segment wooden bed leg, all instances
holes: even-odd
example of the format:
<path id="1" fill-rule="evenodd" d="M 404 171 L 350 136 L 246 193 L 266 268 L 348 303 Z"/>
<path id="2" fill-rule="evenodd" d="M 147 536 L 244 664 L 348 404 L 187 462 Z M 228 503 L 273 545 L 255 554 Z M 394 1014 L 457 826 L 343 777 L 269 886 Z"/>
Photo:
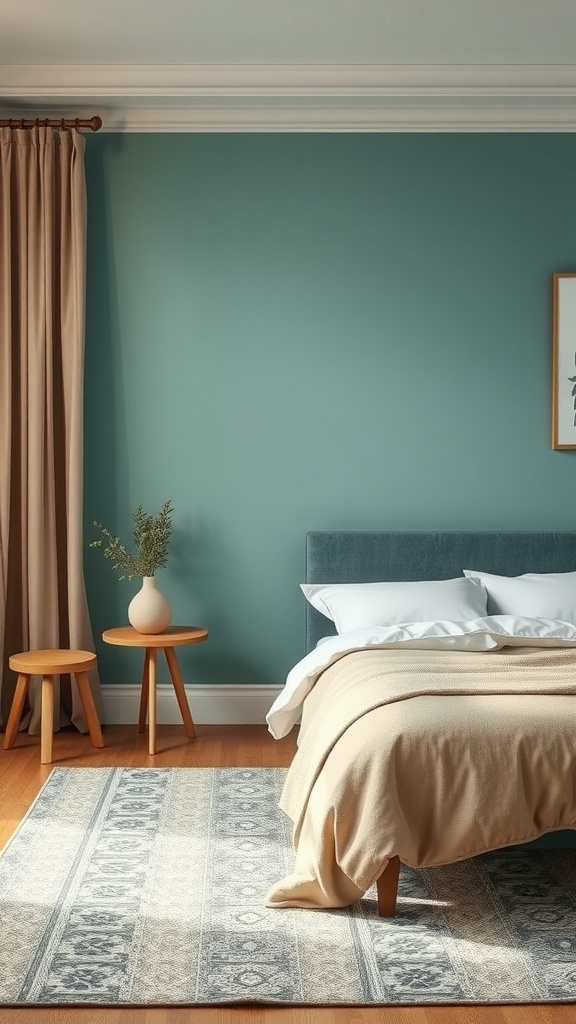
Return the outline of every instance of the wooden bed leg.
<path id="1" fill-rule="evenodd" d="M 394 917 L 396 908 L 399 875 L 400 863 L 399 856 L 391 857 L 386 867 L 377 880 L 376 884 L 377 888 L 377 893 L 378 915 L 384 917 Z"/>

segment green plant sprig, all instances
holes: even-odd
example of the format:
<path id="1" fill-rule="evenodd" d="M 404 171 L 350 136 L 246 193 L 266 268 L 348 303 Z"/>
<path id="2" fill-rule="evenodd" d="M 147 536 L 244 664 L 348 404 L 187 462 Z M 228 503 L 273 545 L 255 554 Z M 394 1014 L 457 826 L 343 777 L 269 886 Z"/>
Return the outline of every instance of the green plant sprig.
<path id="1" fill-rule="evenodd" d="M 133 514 L 134 529 L 133 534 L 136 553 L 130 552 L 117 536 L 112 535 L 110 531 L 96 520 L 92 523 L 100 532 L 101 536 L 90 542 L 89 546 L 93 548 L 102 548 L 104 556 L 111 560 L 113 569 L 119 574 L 119 580 L 148 576 L 153 576 L 158 568 L 165 567 L 167 563 L 172 527 L 172 517 L 173 509 L 170 499 L 163 503 L 157 516 L 147 514 L 142 505 L 138 505 Z"/>

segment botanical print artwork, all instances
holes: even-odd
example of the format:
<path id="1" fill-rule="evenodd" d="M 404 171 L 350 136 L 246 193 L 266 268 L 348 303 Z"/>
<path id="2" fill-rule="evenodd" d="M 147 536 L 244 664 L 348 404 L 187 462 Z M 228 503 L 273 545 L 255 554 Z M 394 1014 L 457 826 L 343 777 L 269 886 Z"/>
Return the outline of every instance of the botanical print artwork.
<path id="1" fill-rule="evenodd" d="M 574 414 L 573 423 L 576 428 L 576 375 L 568 378 L 568 380 L 573 384 L 571 394 L 573 402 Z M 574 361 L 576 365 L 576 350 L 575 352 Z"/>
<path id="2" fill-rule="evenodd" d="M 557 449 L 576 449 L 576 272 L 553 274 L 553 292 L 552 315 L 553 339 L 552 362 L 552 448 Z"/>

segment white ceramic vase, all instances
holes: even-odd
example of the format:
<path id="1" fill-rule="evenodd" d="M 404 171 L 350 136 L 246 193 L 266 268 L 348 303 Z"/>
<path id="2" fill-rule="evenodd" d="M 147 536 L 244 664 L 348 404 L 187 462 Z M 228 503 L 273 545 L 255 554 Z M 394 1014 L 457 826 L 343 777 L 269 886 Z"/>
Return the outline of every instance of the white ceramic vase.
<path id="1" fill-rule="evenodd" d="M 139 632 L 145 634 L 155 634 L 163 632 L 170 623 L 172 611 L 170 603 L 164 594 L 158 590 L 156 576 L 144 576 L 141 588 L 132 599 L 128 607 L 128 616 L 130 624 Z"/>

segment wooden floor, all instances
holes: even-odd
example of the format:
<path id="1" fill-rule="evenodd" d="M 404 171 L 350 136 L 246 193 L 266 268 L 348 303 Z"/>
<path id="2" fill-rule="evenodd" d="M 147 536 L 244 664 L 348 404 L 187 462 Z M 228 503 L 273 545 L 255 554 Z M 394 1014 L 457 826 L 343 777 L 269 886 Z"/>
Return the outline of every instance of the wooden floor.
<path id="1" fill-rule="evenodd" d="M 383 1024 L 576 1024 L 576 1005 L 539 1005 L 530 1006 L 487 1006 L 379 1008 L 279 1008 L 255 1006 L 219 1008 L 51 1009 L 0 1009 L 0 1024 Z M 199 726 L 196 740 L 187 741 L 181 726 L 158 727 L 158 754 L 151 758 L 147 753 L 147 736 L 137 734 L 136 727 L 117 726 L 104 729 L 105 750 L 95 751 L 88 737 L 69 730 L 56 735 L 54 741 L 55 764 L 66 766 L 206 767 L 263 766 L 279 767 L 288 765 L 295 749 L 295 737 L 291 735 L 282 741 L 274 741 L 263 726 Z M 39 738 L 19 734 L 14 750 L 0 752 L 0 846 L 5 844 L 53 767 L 39 765 Z M 9 941 L 9 936 L 1 935 L 0 941 Z"/>

